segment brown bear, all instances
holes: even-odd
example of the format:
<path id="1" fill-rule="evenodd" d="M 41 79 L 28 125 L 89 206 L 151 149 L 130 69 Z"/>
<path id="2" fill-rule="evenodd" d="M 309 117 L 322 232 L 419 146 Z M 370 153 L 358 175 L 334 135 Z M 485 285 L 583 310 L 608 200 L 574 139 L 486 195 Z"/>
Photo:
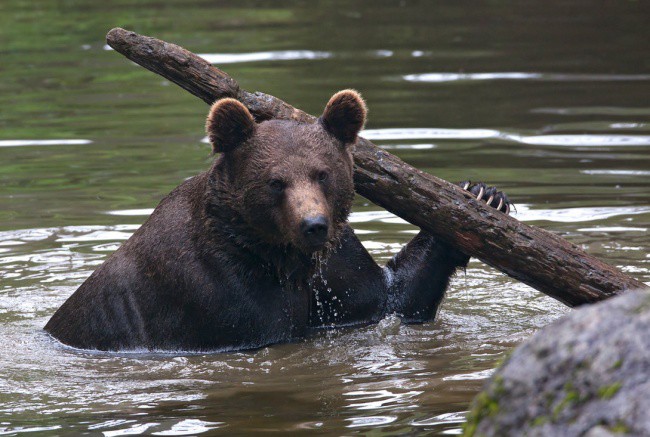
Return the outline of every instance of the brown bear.
<path id="1" fill-rule="evenodd" d="M 161 201 L 147 221 L 79 287 L 46 324 L 45 330 L 66 345 L 85 349 L 124 350 L 224 351 L 255 348 L 295 340 L 320 327 L 367 324 L 378 321 L 387 314 L 396 313 L 406 322 L 420 322 L 432 319 L 444 295 L 450 276 L 470 258 L 422 231 L 383 268 L 378 266 L 361 244 L 347 222 L 354 194 L 351 148 L 366 120 L 366 105 L 356 91 L 346 90 L 333 95 L 316 124 L 271 120 L 257 124 L 245 106 L 233 99 L 222 99 L 212 106 L 205 126 L 215 152 L 221 153 L 208 171 L 184 182 Z M 493 197 L 507 206 L 506 196 L 498 191 Z M 479 184 L 463 188 L 478 190 Z"/>

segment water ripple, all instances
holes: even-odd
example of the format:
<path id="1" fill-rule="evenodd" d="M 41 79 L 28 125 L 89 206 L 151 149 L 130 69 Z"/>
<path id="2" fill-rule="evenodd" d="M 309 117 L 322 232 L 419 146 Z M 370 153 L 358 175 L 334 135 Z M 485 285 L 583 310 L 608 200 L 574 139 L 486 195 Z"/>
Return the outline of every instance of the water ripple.
<path id="1" fill-rule="evenodd" d="M 12 434 L 14 435 L 22 433 L 44 433 L 44 432 L 57 430 L 62 428 L 62 425 L 46 426 L 37 426 L 31 427 L 15 426 L 17 427 L 4 426 L 4 423 L 0 425 L 0 435 L 8 435 Z"/>
<path id="2" fill-rule="evenodd" d="M 568 223 L 603 220 L 614 217 L 650 213 L 650 207 L 646 206 L 612 207 L 589 207 L 567 208 L 543 209 L 532 209 L 530 204 L 517 204 L 517 211 L 513 213 L 514 217 L 523 222 L 530 221 L 538 221 L 543 220 L 555 222 Z M 387 224 L 404 224 L 408 222 L 387 211 L 364 211 L 362 212 L 353 212 L 349 218 L 349 222 L 355 224 L 364 223 L 379 222 Z M 379 246 L 372 242 L 368 242 L 370 248 L 379 250 Z M 392 246 L 385 246 L 385 249 L 392 249 Z"/>
<path id="3" fill-rule="evenodd" d="M 433 128 L 388 128 L 384 129 L 367 129 L 362 131 L 360 135 L 369 140 L 393 140 L 416 139 L 478 139 L 499 137 L 501 134 L 499 131 L 487 129 L 455 129 Z"/>
<path id="4" fill-rule="evenodd" d="M 571 134 L 549 135 L 525 135 L 490 129 L 476 129 L 472 128 L 464 129 L 428 128 L 384 128 L 382 129 L 366 129 L 359 134 L 366 139 L 376 141 L 399 140 L 417 140 L 424 139 L 457 140 L 495 139 L 505 142 L 512 142 L 520 144 L 542 146 L 587 147 L 636 146 L 650 146 L 650 135 L 598 134 Z M 429 145 L 412 145 L 407 148 L 429 148 Z M 383 148 L 406 148 L 399 145 L 388 145 Z"/>
<path id="5" fill-rule="evenodd" d="M 352 422 L 347 426 L 351 428 L 360 427 L 375 427 L 383 425 L 389 424 L 397 420 L 397 416 L 371 416 L 367 417 L 356 417 L 345 419 Z"/>
<path id="6" fill-rule="evenodd" d="M 583 134 L 581 135 L 549 135 L 527 136 L 509 135 L 508 138 L 512 140 L 520 143 L 532 145 L 555 146 L 566 146 L 570 147 L 579 146 L 583 147 L 608 146 L 650 146 L 650 136 L 642 135 L 623 135 L 591 134 Z"/>
<path id="7" fill-rule="evenodd" d="M 244 53 L 207 53 L 198 55 L 212 64 L 225 64 L 250 62 L 269 61 L 304 60 L 313 60 L 324 59 L 332 57 L 332 53 L 323 51 L 299 50 L 285 50 L 281 51 L 272 51 Z"/>
<path id="8" fill-rule="evenodd" d="M 580 173 L 591 175 L 604 175 L 625 176 L 650 176 L 650 171 L 644 170 L 581 170 Z"/>
<path id="9" fill-rule="evenodd" d="M 449 381 L 472 380 L 483 380 L 488 378 L 494 373 L 494 369 L 486 369 L 480 371 L 469 373 L 461 374 L 457 374 L 450 376 L 442 378 L 444 382 L 445 381 Z"/>
<path id="10" fill-rule="evenodd" d="M 516 218 L 522 221 L 547 221 L 567 223 L 586 222 L 603 220 L 618 216 L 636 215 L 641 214 L 650 213 L 650 207 L 646 206 L 630 207 L 586 207 L 555 209 L 531 209 L 530 205 L 522 204 L 518 204 Z"/>
<path id="11" fill-rule="evenodd" d="M 614 232 L 623 232 L 627 233 L 632 232 L 647 232 L 649 228 L 636 227 L 614 226 L 604 226 L 602 227 L 594 227 L 580 228 L 576 230 L 579 232 L 601 232 L 605 233 Z M 627 250 L 631 250 L 629 247 Z M 640 250 L 639 248 L 635 250 Z"/>
<path id="12" fill-rule="evenodd" d="M 442 414 L 425 419 L 421 420 L 415 420 L 411 422 L 412 425 L 417 426 L 431 426 L 443 424 L 460 424 L 465 422 L 466 411 L 460 411 L 462 412 L 446 413 Z"/>
<path id="13" fill-rule="evenodd" d="M 421 395 L 424 391 L 412 391 L 397 393 L 387 390 L 376 390 L 374 391 L 364 390 L 346 392 L 344 395 L 350 397 L 353 402 L 348 404 L 347 407 L 362 410 L 376 410 L 380 409 L 393 408 L 398 404 L 402 405 L 408 408 L 411 408 L 418 403 L 413 401 L 417 396 Z"/>
<path id="14" fill-rule="evenodd" d="M 195 419 L 187 419 L 173 425 L 170 430 L 164 431 L 153 432 L 152 435 L 178 436 L 179 435 L 193 435 L 210 431 L 210 430 L 215 429 L 224 424 L 223 422 L 211 422 Z"/>
<path id="15" fill-rule="evenodd" d="M 437 72 L 435 73 L 411 74 L 403 76 L 404 80 L 412 82 L 430 82 L 435 83 L 452 82 L 506 80 L 519 80 L 540 81 L 563 82 L 600 82 L 623 81 L 646 81 L 650 80 L 650 75 L 642 74 L 627 75 L 625 74 L 583 74 L 561 73 L 521 72 L 497 72 L 467 73 Z"/>
<path id="16" fill-rule="evenodd" d="M 85 145 L 93 143 L 93 141 L 86 139 L 50 139 L 48 140 L 0 140 L 0 147 L 10 147 L 33 146 L 43 146 L 66 145 Z"/>
<path id="17" fill-rule="evenodd" d="M 589 106 L 587 107 L 545 107 L 533 109 L 529 112 L 534 113 L 574 116 L 593 115 L 618 116 L 646 116 L 650 115 L 650 107 L 611 107 Z"/>
<path id="18" fill-rule="evenodd" d="M 386 145 L 380 145 L 379 147 L 386 150 L 429 150 L 437 147 L 433 144 L 388 144 Z"/>
<path id="19" fill-rule="evenodd" d="M 154 210 L 154 208 L 146 208 L 144 209 L 135 209 L 121 210 L 117 210 L 107 211 L 106 214 L 120 216 L 147 216 L 151 214 Z"/>

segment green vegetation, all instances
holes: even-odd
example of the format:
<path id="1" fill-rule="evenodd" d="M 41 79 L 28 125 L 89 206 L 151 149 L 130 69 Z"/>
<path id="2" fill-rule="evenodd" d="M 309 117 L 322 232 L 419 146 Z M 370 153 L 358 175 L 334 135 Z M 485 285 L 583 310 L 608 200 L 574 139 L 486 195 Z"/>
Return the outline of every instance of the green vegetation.
<path id="1" fill-rule="evenodd" d="M 607 429 L 613 433 L 622 434 L 628 434 L 630 431 L 629 427 L 623 422 L 622 421 L 618 421 L 615 425 L 607 427 Z"/>
<path id="2" fill-rule="evenodd" d="M 549 418 L 546 416 L 539 416 L 534 419 L 531 426 L 534 427 L 536 427 L 544 425 L 544 424 L 549 422 Z"/>
<path id="3" fill-rule="evenodd" d="M 495 416 L 499 411 L 499 399 L 504 393 L 503 378 L 497 375 L 492 381 L 492 385 L 479 394 L 474 400 L 472 409 L 467 413 L 467 422 L 463 426 L 463 436 L 470 437 L 476 435 L 476 431 L 479 424 L 484 418 Z"/>
<path id="4" fill-rule="evenodd" d="M 611 384 L 606 386 L 600 387 L 598 390 L 598 396 L 602 399 L 606 399 L 604 400 L 610 399 L 617 393 L 622 386 L 622 383 L 617 381 L 617 382 Z"/>
<path id="5" fill-rule="evenodd" d="M 555 406 L 552 413 L 554 421 L 558 419 L 559 415 L 569 406 L 575 406 L 585 401 L 587 399 L 581 396 L 579 392 L 573 388 L 573 385 L 569 382 L 565 384 L 564 389 L 566 393 L 564 398 L 557 404 Z"/>

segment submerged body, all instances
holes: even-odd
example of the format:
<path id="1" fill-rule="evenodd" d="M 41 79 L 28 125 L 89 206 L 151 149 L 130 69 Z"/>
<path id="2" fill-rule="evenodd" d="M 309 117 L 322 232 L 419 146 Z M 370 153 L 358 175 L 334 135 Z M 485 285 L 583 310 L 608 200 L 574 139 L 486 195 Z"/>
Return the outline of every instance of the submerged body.
<path id="1" fill-rule="evenodd" d="M 410 321 L 430 320 L 443 296 L 449 276 L 468 259 L 460 254 L 454 255 L 431 237 L 417 236 L 384 270 L 377 265 L 348 226 L 343 229 L 339 244 L 320 266 L 318 260 L 308 257 L 280 260 L 292 263 L 290 267 L 280 266 L 257 252 L 228 240 L 206 241 L 203 237 L 208 230 L 201 226 L 206 220 L 200 202 L 193 198 L 208 177 L 205 173 L 185 182 L 164 199 L 144 225 L 100 267 L 86 281 L 56 313 L 45 328 L 65 344 L 81 348 L 105 350 L 127 350 L 131 349 L 204 351 L 255 348 L 270 344 L 290 341 L 308 334 L 310 328 L 371 323 L 394 311 Z"/>
<path id="2" fill-rule="evenodd" d="M 223 152 L 210 170 L 184 182 L 164 198 L 146 222 L 111 257 L 92 274 L 53 316 L 44 329 L 65 344 L 80 348 L 106 350 L 171 350 L 204 351 L 248 349 L 301 338 L 316 328 L 374 323 L 389 313 L 397 313 L 405 322 L 421 322 L 434 318 L 450 278 L 458 267 L 466 265 L 469 257 L 421 231 L 383 269 L 375 263 L 346 222 L 353 195 L 351 146 L 365 120 L 365 104 L 355 92 L 345 90 L 331 98 L 318 124 L 306 125 L 290 121 L 269 121 L 256 125 L 245 107 L 230 98 L 213 105 L 206 127 L 215 151 Z"/>

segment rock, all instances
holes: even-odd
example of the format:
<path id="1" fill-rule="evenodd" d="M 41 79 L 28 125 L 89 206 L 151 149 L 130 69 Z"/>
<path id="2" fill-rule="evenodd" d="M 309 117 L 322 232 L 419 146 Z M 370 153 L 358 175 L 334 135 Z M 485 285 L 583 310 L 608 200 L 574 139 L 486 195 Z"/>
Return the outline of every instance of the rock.
<path id="1" fill-rule="evenodd" d="M 578 309 L 540 331 L 519 347 L 506 360 L 487 383 L 483 391 L 473 401 L 465 429 L 465 436 L 600 436 L 623 435 L 650 436 L 650 289 L 626 293 L 610 300 Z"/>

